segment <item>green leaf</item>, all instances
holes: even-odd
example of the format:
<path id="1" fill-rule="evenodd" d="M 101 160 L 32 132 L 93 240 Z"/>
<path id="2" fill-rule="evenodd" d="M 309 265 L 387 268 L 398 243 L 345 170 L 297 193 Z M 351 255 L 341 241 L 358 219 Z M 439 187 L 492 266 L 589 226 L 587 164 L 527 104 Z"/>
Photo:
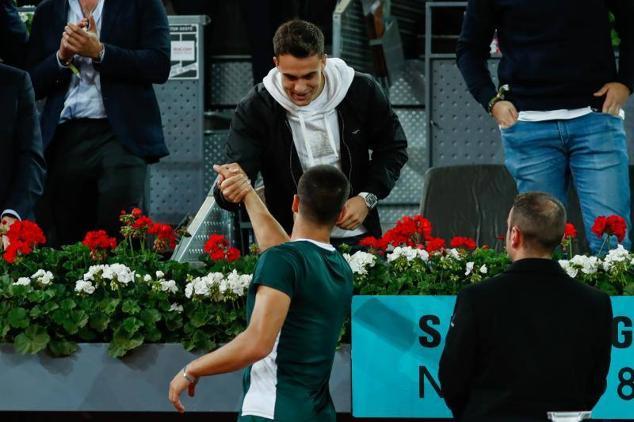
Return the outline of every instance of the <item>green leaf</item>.
<path id="1" fill-rule="evenodd" d="M 44 314 L 49 314 L 59 308 L 59 305 L 55 302 L 51 302 L 53 301 L 49 302 L 48 302 L 42 305 L 41 304 L 42 308 Z"/>
<path id="2" fill-rule="evenodd" d="M 120 328 L 123 329 L 128 336 L 133 336 L 143 325 L 143 323 L 138 319 L 133 317 L 129 317 L 124 320 Z M 121 330 L 116 330 L 119 331 Z"/>
<path id="3" fill-rule="evenodd" d="M 2 320 L 0 320 L 0 340 L 3 340 L 6 336 L 8 333 L 11 327 Z"/>
<path id="4" fill-rule="evenodd" d="M 56 357 L 60 357 L 69 356 L 78 350 L 78 345 L 74 342 L 66 340 L 59 340 L 55 341 L 50 341 L 48 345 L 48 350 L 52 356 Z"/>
<path id="5" fill-rule="evenodd" d="M 156 324 L 156 322 L 157 322 L 161 320 L 161 314 L 158 310 L 151 308 L 150 309 L 146 309 L 141 312 L 139 316 L 139 317 L 143 322 L 146 326 L 152 326 Z"/>
<path id="6" fill-rule="evenodd" d="M 77 334 L 78 330 L 86 325 L 88 321 L 88 316 L 85 311 L 79 310 L 74 310 L 69 313 L 67 317 L 63 322 L 62 325 L 66 331 L 70 334 Z"/>
<path id="7" fill-rule="evenodd" d="M 101 300 L 98 306 L 99 310 L 103 311 L 106 315 L 112 315 L 116 310 L 120 302 L 120 299 L 116 298 L 103 298 L 105 299 Z"/>
<path id="8" fill-rule="evenodd" d="M 88 342 L 92 342 L 96 340 L 97 338 L 97 334 L 87 326 L 85 326 L 79 330 L 77 335 L 78 335 L 81 340 Z M 104 340 L 102 337 L 100 340 Z"/>
<path id="9" fill-rule="evenodd" d="M 120 336 L 115 336 L 109 345 L 108 352 L 109 355 L 114 358 L 119 358 L 125 355 L 131 350 L 136 348 L 142 345 L 144 341 L 143 336 L 138 336 L 133 338 L 129 338 Z"/>
<path id="10" fill-rule="evenodd" d="M 151 327 L 145 331 L 145 339 L 147 342 L 151 342 L 155 343 L 160 341 L 162 337 L 161 331 L 157 328 L 155 327 Z"/>
<path id="11" fill-rule="evenodd" d="M 174 331 L 182 327 L 183 323 L 181 315 L 175 312 L 172 312 L 165 317 L 165 324 L 168 330 L 170 331 Z"/>
<path id="12" fill-rule="evenodd" d="M 122 306 L 122 311 L 125 313 L 132 315 L 138 314 L 141 310 L 141 309 L 136 300 L 131 299 L 127 299 L 123 301 Z"/>
<path id="13" fill-rule="evenodd" d="M 183 342 L 183 347 L 188 351 L 192 351 L 196 350 L 203 351 L 209 351 L 216 346 L 214 342 L 210 339 L 208 334 L 201 330 L 196 330 L 190 338 L 186 338 Z"/>
<path id="14" fill-rule="evenodd" d="M 46 348 L 50 338 L 45 328 L 38 325 L 31 325 L 23 332 L 15 337 L 14 344 L 16 351 L 23 354 L 34 354 Z"/>
<path id="15" fill-rule="evenodd" d="M 10 326 L 14 328 L 25 328 L 29 326 L 29 320 L 26 309 L 22 308 L 23 307 L 19 307 L 11 310 L 8 314 L 8 321 Z"/>
<path id="16" fill-rule="evenodd" d="M 60 309 L 67 312 L 72 310 L 77 306 L 74 300 L 68 298 L 63 300 L 60 303 Z"/>
<path id="17" fill-rule="evenodd" d="M 204 306 L 198 306 L 191 315 L 190 320 L 192 325 L 199 328 L 205 325 L 211 318 L 211 314 L 208 307 Z"/>
<path id="18" fill-rule="evenodd" d="M 98 312 L 90 317 L 89 323 L 90 327 L 97 331 L 97 332 L 101 332 L 105 331 L 108 326 L 110 322 L 109 316 L 102 312 Z"/>
<path id="19" fill-rule="evenodd" d="M 634 296 L 634 282 L 631 282 L 625 286 L 623 290 L 623 295 L 626 296 Z"/>
<path id="20" fill-rule="evenodd" d="M 39 305 L 35 305 L 31 310 L 28 315 L 32 318 L 36 318 L 41 315 L 42 315 L 43 311 L 41 307 Z"/>

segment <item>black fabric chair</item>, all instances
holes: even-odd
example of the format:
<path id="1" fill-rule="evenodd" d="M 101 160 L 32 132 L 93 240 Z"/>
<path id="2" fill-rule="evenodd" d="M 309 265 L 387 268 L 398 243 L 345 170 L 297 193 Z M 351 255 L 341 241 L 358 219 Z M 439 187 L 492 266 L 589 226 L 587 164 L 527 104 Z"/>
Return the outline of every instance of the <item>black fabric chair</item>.
<path id="1" fill-rule="evenodd" d="M 499 250 L 503 249 L 504 241 L 496 239 L 506 233 L 506 220 L 514 198 L 517 194 L 516 186 L 511 176 L 503 165 L 461 165 L 457 166 L 431 168 L 425 173 L 423 191 L 420 207 L 421 214 L 432 222 L 434 236 L 443 238 L 448 241 L 454 236 L 466 236 L 474 238 L 479 246 L 486 245 Z M 574 189 L 570 189 L 568 203 L 568 220 L 574 224 L 578 232 L 577 244 L 574 251 L 581 253 L 587 251 L 587 245 L 578 200 Z M 634 167 L 630 166 L 630 179 L 632 179 Z"/>

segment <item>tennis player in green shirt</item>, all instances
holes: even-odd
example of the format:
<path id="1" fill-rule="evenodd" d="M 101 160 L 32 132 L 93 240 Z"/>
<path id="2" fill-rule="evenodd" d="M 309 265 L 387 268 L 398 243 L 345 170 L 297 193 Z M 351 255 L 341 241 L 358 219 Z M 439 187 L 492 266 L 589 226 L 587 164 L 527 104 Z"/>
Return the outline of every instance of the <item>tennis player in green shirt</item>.
<path id="1" fill-rule="evenodd" d="M 349 195 L 349 181 L 336 167 L 324 165 L 309 168 L 299 180 L 297 192 L 293 200 L 294 225 L 290 238 L 268 211 L 237 164 L 213 166 L 220 175 L 219 182 L 224 197 L 234 202 L 243 202 L 251 220 L 260 250 L 264 251 L 259 259 L 247 296 L 247 328 L 226 345 L 187 364 L 170 382 L 169 399 L 181 414 L 185 410 L 179 396 L 186 388 L 192 397 L 200 377 L 244 369 L 244 394 L 239 421 L 298 421 L 307 422 L 336 421 L 336 413 L 329 392 L 329 379 L 338 338 L 345 318 L 349 311 L 352 294 L 352 271 L 343 257 L 330 243 L 330 233 L 338 218 Z"/>

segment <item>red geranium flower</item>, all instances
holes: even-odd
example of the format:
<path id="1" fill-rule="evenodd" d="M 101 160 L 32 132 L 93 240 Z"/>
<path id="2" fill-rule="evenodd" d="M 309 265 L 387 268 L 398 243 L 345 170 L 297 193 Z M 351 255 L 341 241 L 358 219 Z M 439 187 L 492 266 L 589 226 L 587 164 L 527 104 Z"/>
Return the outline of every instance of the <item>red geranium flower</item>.
<path id="1" fill-rule="evenodd" d="M 157 224 L 152 224 L 148 230 L 148 233 L 156 236 L 154 243 L 154 251 L 164 251 L 168 249 L 174 249 L 176 245 L 176 241 L 177 237 L 175 230 L 168 224 L 164 224 L 156 223 Z"/>
<path id="2" fill-rule="evenodd" d="M 373 236 L 369 236 L 360 240 L 358 244 L 362 246 L 378 250 L 383 250 L 387 249 L 388 241 L 383 238 L 379 239 L 377 239 Z"/>
<path id="3" fill-rule="evenodd" d="M 18 256 L 22 256 L 29 255 L 37 245 L 44 244 L 46 239 L 40 227 L 36 223 L 26 220 L 14 222 L 10 227 L 6 235 L 10 244 L 5 251 L 3 257 L 7 263 L 14 263 Z"/>
<path id="4" fill-rule="evenodd" d="M 607 217 L 601 216 L 596 218 L 592 228 L 592 231 L 597 237 L 602 238 L 606 233 L 608 236 L 612 235 L 616 236 L 619 242 L 623 241 L 627 230 L 627 226 L 624 219 L 622 217 L 615 215 L 611 215 Z"/>
<path id="5" fill-rule="evenodd" d="M 450 247 L 455 248 L 461 248 L 469 250 L 473 250 L 476 249 L 477 245 L 474 239 L 467 237 L 461 237 L 455 236 L 457 237 L 453 237 L 450 241 Z"/>
<path id="6" fill-rule="evenodd" d="M 432 238 L 431 236 L 432 226 L 430 221 L 426 219 L 421 215 L 417 215 L 413 217 L 405 216 L 400 220 L 396 224 L 392 229 L 388 230 L 382 238 L 386 243 L 394 246 L 405 245 L 413 247 L 418 244 L 423 244 Z"/>
<path id="7" fill-rule="evenodd" d="M 445 240 L 441 238 L 430 238 L 430 239 L 426 241 L 426 250 L 431 253 L 432 252 L 443 249 L 445 246 Z"/>
<path id="8" fill-rule="evenodd" d="M 84 239 L 82 243 L 90 249 L 92 250 L 99 249 L 112 249 L 116 248 L 117 242 L 115 238 L 109 237 L 106 231 L 102 230 L 98 230 L 96 231 L 91 231 L 87 232 Z"/>
<path id="9" fill-rule="evenodd" d="M 239 250 L 230 246 L 228 242 L 223 235 L 212 234 L 208 239 L 203 248 L 204 252 L 214 261 L 223 260 L 230 262 L 237 260 L 240 256 Z"/>
<path id="10" fill-rule="evenodd" d="M 577 237 L 577 233 L 576 229 L 574 225 L 570 223 L 566 223 L 565 226 L 564 235 L 564 239 L 576 238 Z"/>
<path id="11" fill-rule="evenodd" d="M 95 231 L 91 231 L 87 232 L 82 243 L 90 249 L 90 255 L 93 260 L 103 260 L 107 255 L 107 251 L 116 248 L 117 242 L 114 237 L 109 237 L 106 231 L 102 230 Z"/>

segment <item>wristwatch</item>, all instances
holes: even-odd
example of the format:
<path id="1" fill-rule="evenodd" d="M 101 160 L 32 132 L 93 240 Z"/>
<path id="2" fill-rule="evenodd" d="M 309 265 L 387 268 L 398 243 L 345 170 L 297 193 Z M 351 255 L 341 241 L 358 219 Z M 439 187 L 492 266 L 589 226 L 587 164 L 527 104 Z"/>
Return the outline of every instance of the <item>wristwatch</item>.
<path id="1" fill-rule="evenodd" d="M 364 192 L 362 192 L 357 195 L 362 198 L 363 198 L 367 207 L 371 210 L 376 207 L 377 203 L 378 205 L 378 200 L 377 196 L 372 193 Z"/>
<path id="2" fill-rule="evenodd" d="M 508 84 L 503 84 L 505 85 L 500 86 L 498 90 L 496 95 L 490 100 L 487 106 L 487 109 L 488 113 L 492 115 L 492 111 L 494 106 L 497 102 L 504 101 L 506 93 L 510 91 L 510 88 Z"/>

